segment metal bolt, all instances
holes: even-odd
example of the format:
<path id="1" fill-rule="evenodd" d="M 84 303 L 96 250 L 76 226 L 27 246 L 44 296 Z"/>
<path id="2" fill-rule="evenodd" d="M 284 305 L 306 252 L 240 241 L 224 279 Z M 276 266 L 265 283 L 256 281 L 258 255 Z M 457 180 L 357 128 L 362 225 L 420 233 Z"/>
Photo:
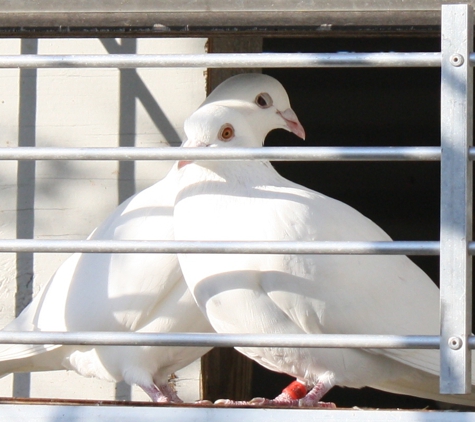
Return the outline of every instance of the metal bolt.
<path id="1" fill-rule="evenodd" d="M 464 57 L 460 54 L 456 53 L 458 54 L 453 54 L 450 58 L 450 62 L 453 66 L 458 67 L 462 66 L 464 62 Z"/>
<path id="2" fill-rule="evenodd" d="M 454 350 L 458 350 L 462 347 L 463 343 L 463 340 L 459 337 L 451 337 L 450 339 L 449 337 L 448 343 L 449 347 Z"/>

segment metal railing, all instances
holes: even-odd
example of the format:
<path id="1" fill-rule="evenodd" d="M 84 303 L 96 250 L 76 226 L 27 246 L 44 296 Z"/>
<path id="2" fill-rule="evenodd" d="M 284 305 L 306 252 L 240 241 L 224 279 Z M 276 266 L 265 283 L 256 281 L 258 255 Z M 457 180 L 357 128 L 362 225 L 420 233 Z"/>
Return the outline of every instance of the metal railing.
<path id="1" fill-rule="evenodd" d="M 125 54 L 103 55 L 69 55 L 65 56 L 39 55 L 1 56 L 0 68 L 121 68 L 154 67 L 184 67 L 191 68 L 196 67 L 219 68 L 234 67 L 247 68 L 264 67 L 271 68 L 292 67 L 296 68 L 321 67 L 441 67 L 441 53 L 271 53 L 249 54 L 236 54 L 144 55 Z"/>
<path id="2" fill-rule="evenodd" d="M 432 241 L 350 241 L 346 242 L 336 241 L 219 241 L 141 241 L 123 240 L 119 241 L 109 240 L 48 240 L 12 239 L 10 240 L 0 240 L 0 252 L 21 252 L 68 253 L 72 252 L 95 253 L 197 253 L 230 254 L 240 253 L 246 254 L 340 254 L 423 255 L 438 255 L 440 251 L 440 242 Z"/>
<path id="3" fill-rule="evenodd" d="M 191 346 L 228 345 L 257 345 L 265 346 L 286 345 L 294 347 L 411 347 L 441 348 L 441 393 L 468 393 L 471 385 L 471 349 L 475 347 L 475 341 L 471 334 L 471 254 L 475 254 L 475 245 L 471 241 L 472 189 L 471 185 L 472 163 L 475 153 L 472 143 L 472 69 L 475 59 L 471 42 L 473 38 L 473 10 L 468 5 L 451 5 L 442 7 L 442 53 L 345 53 L 323 54 L 221 54 L 178 56 L 169 55 L 59 56 L 0 56 L 0 68 L 81 67 L 234 67 L 375 67 L 440 66 L 442 71 L 441 108 L 441 147 L 351 148 L 278 148 L 227 150 L 197 150 L 143 148 L 0 148 L 0 160 L 145 160 L 208 159 L 335 160 L 394 160 L 441 161 L 441 242 L 247 242 L 171 242 L 0 240 L 0 252 L 79 252 L 248 253 L 414 254 L 440 254 L 441 336 L 284 336 L 169 334 L 105 333 L 0 333 L 0 342 L 10 343 L 119 344 L 154 344 Z"/>

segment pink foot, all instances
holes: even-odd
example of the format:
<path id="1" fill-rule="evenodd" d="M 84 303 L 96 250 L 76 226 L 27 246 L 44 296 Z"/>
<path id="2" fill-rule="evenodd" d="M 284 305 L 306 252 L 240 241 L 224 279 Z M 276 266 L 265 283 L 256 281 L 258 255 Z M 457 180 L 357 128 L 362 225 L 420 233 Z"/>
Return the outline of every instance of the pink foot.
<path id="1" fill-rule="evenodd" d="M 209 400 L 197 400 L 193 403 L 196 405 L 210 406 L 214 405 L 212 404 L 214 403 Z"/>
<path id="2" fill-rule="evenodd" d="M 249 403 L 256 406 L 270 406 L 293 407 L 304 407 L 325 408 L 332 409 L 337 408 L 335 404 L 331 402 L 323 402 L 318 399 L 308 395 L 300 399 L 295 399 L 291 397 L 288 393 L 283 392 L 278 396 L 275 399 L 257 398 L 252 399 Z"/>
<path id="3" fill-rule="evenodd" d="M 219 399 L 214 402 L 215 405 L 222 406 L 230 406 L 228 407 L 235 406 L 249 406 L 250 404 L 250 402 L 246 401 L 236 401 L 228 399 Z"/>
<path id="4" fill-rule="evenodd" d="M 313 401 L 309 401 L 302 399 L 298 400 L 289 398 L 284 400 L 281 394 L 279 400 L 274 399 L 256 398 L 252 399 L 249 403 L 256 406 L 262 406 L 301 407 L 324 408 L 331 409 L 335 409 L 336 405 L 331 402 Z"/>

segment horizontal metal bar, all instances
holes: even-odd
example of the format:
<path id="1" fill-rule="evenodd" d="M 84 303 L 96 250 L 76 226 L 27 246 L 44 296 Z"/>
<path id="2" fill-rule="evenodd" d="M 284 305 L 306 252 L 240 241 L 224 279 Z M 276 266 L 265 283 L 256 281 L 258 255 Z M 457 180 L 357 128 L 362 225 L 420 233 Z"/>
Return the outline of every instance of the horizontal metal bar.
<path id="1" fill-rule="evenodd" d="M 44 344 L 85 345 L 136 345 L 159 346 L 210 347 L 296 347 L 347 348 L 379 348 L 406 349 L 410 348 L 435 349 L 439 348 L 440 342 L 439 336 L 409 336 L 385 335 L 296 334 L 234 334 L 200 333 L 143 333 L 109 332 L 26 332 L 0 331 L 0 344 Z"/>
<path id="2" fill-rule="evenodd" d="M 134 160 L 177 160 L 181 159 L 192 160 L 246 160 L 257 159 L 279 161 L 371 161 L 375 160 L 380 161 L 435 161 L 440 160 L 441 147 L 283 147 L 211 149 L 207 148 L 136 148 L 132 147 L 110 148 L 52 148 L 30 147 L 19 147 L 17 148 L 0 148 L 0 160 L 121 160 L 125 161 Z"/>
<path id="3" fill-rule="evenodd" d="M 256 67 L 277 68 L 293 67 L 297 68 L 316 67 L 441 67 L 441 53 L 342 53 L 293 53 L 219 54 L 155 55 L 122 54 L 102 55 L 6 55 L 0 56 L 0 68 L 133 68 L 156 67 L 193 67 L 222 68 L 229 67 L 252 68 Z"/>
<path id="4" fill-rule="evenodd" d="M 402 2 L 398 0 L 373 1 L 361 0 L 333 0 L 329 2 L 317 2 L 310 0 L 301 0 L 297 2 L 288 2 L 288 0 L 246 0 L 235 1 L 211 0 L 162 0 L 158 2 L 154 0 L 138 0 L 131 2 L 125 2 L 121 0 L 111 0 L 100 2 L 93 2 L 86 0 L 67 1 L 63 0 L 44 0 L 40 3 L 29 0 L 0 0 L 0 9 L 5 12 L 51 13 L 66 12 L 85 13 L 106 12 L 110 13 L 120 11 L 129 13 L 134 12 L 162 13 L 177 12 L 202 12 L 211 13 L 219 11 L 228 13 L 240 11 L 259 12 L 282 12 L 289 13 L 296 12 L 353 11 L 423 11 L 432 10 L 440 12 L 441 4 L 454 3 L 454 0 L 423 0 Z M 473 3 L 473 0 L 468 0 L 464 3 Z"/>
<path id="5" fill-rule="evenodd" d="M 318 420 L 325 420 L 335 422 L 384 422 L 388 421 L 397 422 L 475 422 L 475 413 L 467 411 L 404 410 L 364 409 L 357 407 L 351 409 L 343 408 L 336 409 L 294 408 L 270 408 L 266 406 L 251 406 L 241 407 L 202 405 L 169 405 L 153 403 L 112 403 L 102 400 L 97 403 L 66 403 L 48 399 L 48 405 L 35 403 L 1 403 L 0 422 L 48 422 L 61 420 L 63 422 L 88 422 L 92 421 L 111 422 L 127 422 L 138 419 L 142 422 L 156 422 L 157 420 L 171 422 L 195 421 L 220 422 L 254 422 L 271 421 L 276 422 L 293 420 L 297 419 L 301 422 L 314 422 Z"/>
<path id="6" fill-rule="evenodd" d="M 351 254 L 365 255 L 369 254 L 388 255 L 438 255 L 441 244 L 437 241 L 384 241 L 366 242 L 312 241 L 211 241 L 140 241 L 124 240 L 120 241 L 108 240 L 49 240 L 27 239 L 1 239 L 0 244 L 0 252 L 8 252 L 69 253 L 73 252 L 94 253 L 194 253 L 217 254 L 232 254 L 236 253 L 247 254 L 334 254 L 342 255 Z"/>

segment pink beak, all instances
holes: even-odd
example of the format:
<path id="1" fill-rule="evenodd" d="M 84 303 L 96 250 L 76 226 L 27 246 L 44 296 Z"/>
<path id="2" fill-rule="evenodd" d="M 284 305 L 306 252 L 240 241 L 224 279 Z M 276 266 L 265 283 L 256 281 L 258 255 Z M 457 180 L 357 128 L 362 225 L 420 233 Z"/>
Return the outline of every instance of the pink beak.
<path id="1" fill-rule="evenodd" d="M 297 116 L 294 111 L 290 107 L 288 109 L 282 112 L 278 111 L 277 113 L 281 116 L 286 123 L 287 129 L 302 139 L 305 140 L 306 135 L 303 127 L 299 121 Z"/>
<path id="2" fill-rule="evenodd" d="M 188 139 L 183 143 L 182 147 L 188 148 L 201 147 L 207 147 L 208 145 L 200 141 L 197 141 L 193 139 Z M 194 161 L 188 160 L 182 160 L 178 161 L 178 169 L 182 168 L 188 164 L 192 163 Z"/>
<path id="3" fill-rule="evenodd" d="M 184 167 L 188 164 L 192 163 L 192 161 L 186 160 L 180 160 L 179 162 L 178 160 L 177 168 L 180 169 Z"/>

